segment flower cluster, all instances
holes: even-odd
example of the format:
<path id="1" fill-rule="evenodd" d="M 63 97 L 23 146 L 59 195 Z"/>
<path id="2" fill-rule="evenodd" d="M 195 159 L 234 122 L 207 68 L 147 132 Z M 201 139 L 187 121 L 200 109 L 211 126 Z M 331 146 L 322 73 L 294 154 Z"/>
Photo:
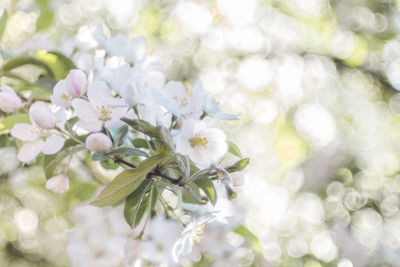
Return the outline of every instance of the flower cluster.
<path id="1" fill-rule="evenodd" d="M 117 170 L 117 175 L 108 183 L 101 187 L 90 203 L 100 207 L 113 205 L 125 201 L 124 215 L 126 222 L 136 231 L 135 239 L 128 247 L 134 246 L 142 238 L 141 248 L 156 245 L 145 240 L 160 240 L 160 246 L 168 249 L 163 259 L 157 260 L 156 254 L 146 255 L 152 249 L 147 249 L 140 256 L 149 261 L 179 261 L 190 256 L 193 246 L 200 241 L 205 224 L 217 220 L 220 216 L 214 209 L 215 205 L 235 196 L 233 186 L 243 184 L 244 169 L 249 162 L 232 142 L 228 142 L 225 134 L 221 129 L 209 127 L 208 117 L 224 120 L 238 120 L 237 115 L 223 113 L 214 98 L 205 92 L 201 82 L 197 82 L 191 90 L 187 90 L 182 82 L 174 81 L 165 82 L 165 77 L 151 62 L 150 57 L 146 55 L 146 43 L 143 37 L 131 40 L 117 36 L 107 39 L 97 30 L 93 36 L 108 55 L 121 58 L 122 63 L 114 69 L 100 64 L 88 73 L 78 69 L 70 69 L 63 78 L 56 81 L 48 99 L 36 100 L 15 90 L 7 85 L 2 85 L 0 95 L 0 108 L 3 112 L 26 116 L 26 122 L 14 122 L 9 131 L 19 147 L 18 159 L 26 164 L 44 159 L 47 179 L 46 188 L 57 194 L 64 194 L 69 188 L 68 168 L 72 157 L 79 151 L 86 150 L 92 161 L 101 163 L 102 168 Z M 176 238 L 163 238 L 164 234 L 157 229 L 157 224 L 166 220 L 162 216 L 176 220 L 167 219 Z M 193 206 L 207 207 L 197 214 L 201 217 L 187 224 L 182 222 L 178 214 L 193 215 Z M 239 159 L 232 164 L 221 163 L 228 152 Z M 132 249 L 128 249 L 127 258 L 132 258 Z M 175 207 L 169 203 L 174 200 L 179 202 Z M 217 191 L 216 185 L 226 190 Z M 160 248 L 154 247 L 154 252 Z"/>

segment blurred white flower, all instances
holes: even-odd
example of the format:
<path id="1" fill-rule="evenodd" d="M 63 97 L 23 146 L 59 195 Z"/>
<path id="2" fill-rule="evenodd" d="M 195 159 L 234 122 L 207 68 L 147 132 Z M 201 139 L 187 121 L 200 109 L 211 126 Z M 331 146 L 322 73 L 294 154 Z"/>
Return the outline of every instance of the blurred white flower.
<path id="1" fill-rule="evenodd" d="M 113 145 L 112 141 L 109 136 L 102 133 L 93 133 L 88 136 L 85 143 L 88 150 L 89 149 L 91 152 L 96 153 L 101 153 L 110 151 Z"/>
<path id="2" fill-rule="evenodd" d="M 192 119 L 183 120 L 183 124 L 178 134 L 173 138 L 176 145 L 176 151 L 184 155 L 188 155 L 191 160 L 197 164 L 203 166 L 208 166 L 213 163 L 214 163 L 227 152 L 227 146 L 225 133 L 222 130 L 214 128 L 206 128 L 205 122 L 201 121 L 196 121 Z"/>
<path id="3" fill-rule="evenodd" d="M 20 98 L 15 92 L 13 88 L 7 85 L 3 84 L 0 88 L 0 109 L 5 112 L 15 112 L 24 106 Z"/>
<path id="4" fill-rule="evenodd" d="M 181 236 L 175 243 L 172 249 L 175 262 L 179 262 L 182 259 L 186 257 L 190 254 L 195 243 L 199 243 L 202 238 L 202 234 L 204 233 L 205 224 L 214 221 L 215 217 L 212 215 L 210 215 L 205 217 L 201 217 L 193 221 L 186 226 L 182 232 Z"/>
<path id="5" fill-rule="evenodd" d="M 47 180 L 46 185 L 46 189 L 47 189 L 57 194 L 61 194 L 69 190 L 69 180 L 66 174 L 60 174 L 58 175 L 54 176 Z"/>
<path id="6" fill-rule="evenodd" d="M 248 175 L 246 170 L 244 170 L 242 171 L 230 173 L 232 181 L 233 186 L 240 186 L 244 184 L 246 180 Z"/>
<path id="7" fill-rule="evenodd" d="M 202 104 L 201 109 L 209 115 L 215 118 L 223 120 L 236 120 L 240 117 L 238 115 L 230 114 L 223 113 L 220 109 L 220 108 L 216 100 L 208 94 L 203 90 L 203 87 L 201 82 L 197 82 L 194 87 L 193 90 L 192 101 L 194 101 L 198 102 Z"/>
<path id="8" fill-rule="evenodd" d="M 99 81 L 95 81 L 90 86 L 88 90 L 88 101 L 81 99 L 73 99 L 72 105 L 76 113 L 80 120 L 77 125 L 82 128 L 92 132 L 96 132 L 100 130 L 103 124 L 106 127 L 111 127 L 120 121 L 120 120 L 127 112 L 127 107 L 124 107 L 125 103 L 121 98 L 114 98 L 112 92 L 106 84 L 105 82 Z M 105 103 L 119 103 L 121 107 L 111 107 Z"/>

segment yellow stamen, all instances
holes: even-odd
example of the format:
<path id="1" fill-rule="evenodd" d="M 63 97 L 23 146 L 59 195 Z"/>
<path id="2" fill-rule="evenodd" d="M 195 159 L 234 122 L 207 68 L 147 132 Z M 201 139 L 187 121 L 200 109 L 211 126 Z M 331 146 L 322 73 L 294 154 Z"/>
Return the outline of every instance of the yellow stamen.
<path id="1" fill-rule="evenodd" d="M 191 147 L 201 146 L 205 148 L 207 148 L 208 142 L 207 138 L 203 137 L 196 137 L 189 139 L 189 140 Z"/>
<path id="2" fill-rule="evenodd" d="M 106 122 L 111 120 L 111 117 L 112 111 L 110 107 L 105 107 L 107 106 L 99 105 L 101 106 L 97 106 L 97 109 L 100 114 L 100 116 L 99 120 L 103 122 Z"/>
<path id="3" fill-rule="evenodd" d="M 62 93 L 61 98 L 61 99 L 66 100 L 70 100 L 70 96 L 64 93 Z"/>
<path id="4" fill-rule="evenodd" d="M 172 98 L 174 99 L 174 100 L 179 103 L 179 107 L 181 108 L 187 106 L 188 104 L 188 98 L 186 97 L 181 98 L 181 99 L 176 96 Z"/>

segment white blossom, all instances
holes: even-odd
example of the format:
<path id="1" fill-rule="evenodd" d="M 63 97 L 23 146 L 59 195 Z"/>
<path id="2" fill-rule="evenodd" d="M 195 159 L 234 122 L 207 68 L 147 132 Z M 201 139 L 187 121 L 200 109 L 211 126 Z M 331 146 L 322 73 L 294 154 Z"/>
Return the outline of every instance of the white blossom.
<path id="1" fill-rule="evenodd" d="M 222 130 L 214 128 L 207 128 L 205 122 L 201 121 L 196 121 L 192 119 L 184 120 L 183 124 L 178 134 L 173 138 L 176 145 L 176 151 L 184 155 L 188 155 L 191 160 L 200 166 L 208 166 L 213 163 L 214 163 L 227 152 L 228 147 L 226 141 L 226 136 Z"/>

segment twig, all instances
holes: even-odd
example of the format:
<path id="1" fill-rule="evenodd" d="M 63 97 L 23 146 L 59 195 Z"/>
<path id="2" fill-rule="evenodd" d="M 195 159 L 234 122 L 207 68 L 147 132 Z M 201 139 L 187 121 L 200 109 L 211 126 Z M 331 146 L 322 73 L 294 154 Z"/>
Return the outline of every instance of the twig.
<path id="1" fill-rule="evenodd" d="M 182 185 L 180 180 L 172 178 L 166 175 L 156 171 L 151 171 L 148 173 L 148 177 L 155 176 L 157 176 L 166 179 L 172 183 L 178 185 Z M 117 157 L 115 158 L 115 162 L 118 162 L 123 164 L 132 168 L 136 168 L 137 166 L 129 162 L 124 160 L 124 159 Z"/>

